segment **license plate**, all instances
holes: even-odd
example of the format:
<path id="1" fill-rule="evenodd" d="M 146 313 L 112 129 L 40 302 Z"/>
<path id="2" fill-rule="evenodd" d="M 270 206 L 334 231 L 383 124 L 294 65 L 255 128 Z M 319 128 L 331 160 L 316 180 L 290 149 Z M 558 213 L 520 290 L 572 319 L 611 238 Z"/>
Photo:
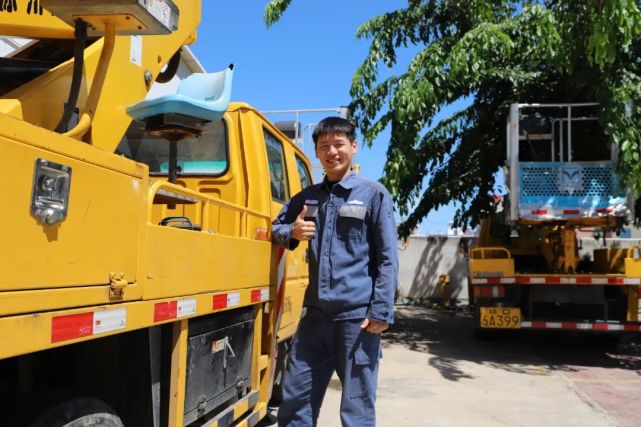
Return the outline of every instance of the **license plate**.
<path id="1" fill-rule="evenodd" d="M 480 326 L 483 328 L 519 329 L 521 328 L 521 313 L 520 308 L 492 307 L 480 307 Z"/>

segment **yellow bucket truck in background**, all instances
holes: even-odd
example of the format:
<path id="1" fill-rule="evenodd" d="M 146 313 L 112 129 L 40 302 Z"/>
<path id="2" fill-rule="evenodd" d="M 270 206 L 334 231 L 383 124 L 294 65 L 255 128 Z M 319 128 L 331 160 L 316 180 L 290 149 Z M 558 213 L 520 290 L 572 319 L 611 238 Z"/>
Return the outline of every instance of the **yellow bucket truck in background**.
<path id="1" fill-rule="evenodd" d="M 608 146 L 604 132 L 598 121 L 599 104 L 584 103 L 580 104 L 512 104 L 507 125 L 507 172 L 505 181 L 510 193 L 502 202 L 502 210 L 482 221 L 477 246 L 470 251 L 469 268 L 472 295 L 475 301 L 477 327 L 491 329 L 553 329 L 610 332 L 640 332 L 641 248 L 631 239 L 616 238 L 630 220 L 631 204 L 626 190 L 621 188 L 616 171 L 617 147 Z M 595 242 L 594 235 L 603 237 Z"/>
<path id="2" fill-rule="evenodd" d="M 276 346 L 292 337 L 299 321 L 307 279 L 306 244 L 287 254 L 270 243 L 271 220 L 290 196 L 311 183 L 309 159 L 290 140 L 253 107 L 229 101 L 233 66 L 220 73 L 191 75 L 182 81 L 177 92 L 152 100 L 144 99 L 154 81 L 167 81 L 175 68 L 181 46 L 192 43 L 200 20 L 200 0 L 168 0 L 4 1 L 0 17 L 1 34 L 34 39 L 8 57 L 0 58 L 0 144 L 3 162 L 0 175 L 4 183 L 0 293 L 0 403 L 4 425 L 29 426 L 90 425 L 111 426 L 250 426 L 266 415 L 278 364 Z"/>

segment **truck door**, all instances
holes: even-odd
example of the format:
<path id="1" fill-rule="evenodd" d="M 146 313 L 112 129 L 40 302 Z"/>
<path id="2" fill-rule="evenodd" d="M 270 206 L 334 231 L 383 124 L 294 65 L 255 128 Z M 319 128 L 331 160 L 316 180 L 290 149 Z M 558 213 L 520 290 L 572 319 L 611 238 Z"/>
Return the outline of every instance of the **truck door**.
<path id="1" fill-rule="evenodd" d="M 301 167 L 306 168 L 305 164 L 291 141 L 278 138 L 275 134 L 264 128 L 263 130 L 267 152 L 268 169 L 270 177 L 271 199 L 271 217 L 275 218 L 289 198 L 311 183 L 311 180 L 308 169 L 303 169 L 304 173 L 301 173 Z M 280 342 L 292 336 L 296 329 L 300 315 L 304 293 L 308 280 L 307 264 L 305 259 L 308 243 L 302 242 L 295 251 L 287 251 L 286 266 L 286 284 L 282 316 L 278 335 Z"/>

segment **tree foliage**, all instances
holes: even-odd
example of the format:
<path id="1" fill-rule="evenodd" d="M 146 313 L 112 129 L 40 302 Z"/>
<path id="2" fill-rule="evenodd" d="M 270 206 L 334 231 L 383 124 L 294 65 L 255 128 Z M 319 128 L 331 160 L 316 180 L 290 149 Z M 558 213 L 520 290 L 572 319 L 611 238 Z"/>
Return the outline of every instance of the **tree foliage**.
<path id="1" fill-rule="evenodd" d="M 600 119 L 609 139 L 620 151 L 618 168 L 624 182 L 639 197 L 641 189 L 641 2 L 629 0 L 558 0 L 536 1 L 464 0 L 408 0 L 407 7 L 373 18 L 359 27 L 356 36 L 371 40 L 368 55 L 355 72 L 351 87 L 352 107 L 366 144 L 370 144 L 386 127 L 391 130 L 383 183 L 388 187 L 401 214 L 407 219 L 399 227 L 399 235 L 406 236 L 432 210 L 453 202 L 459 206 L 454 219 L 457 226 L 474 226 L 485 215 L 493 211 L 496 188 L 495 175 L 506 162 L 505 120 L 511 103 L 600 102 Z M 266 21 L 271 24 L 280 18 L 292 0 L 273 0 L 266 9 Z M 439 121 L 436 113 L 460 100 L 469 100 L 466 107 Z M 416 53 L 408 64 L 397 64 L 397 55 L 404 48 Z"/>

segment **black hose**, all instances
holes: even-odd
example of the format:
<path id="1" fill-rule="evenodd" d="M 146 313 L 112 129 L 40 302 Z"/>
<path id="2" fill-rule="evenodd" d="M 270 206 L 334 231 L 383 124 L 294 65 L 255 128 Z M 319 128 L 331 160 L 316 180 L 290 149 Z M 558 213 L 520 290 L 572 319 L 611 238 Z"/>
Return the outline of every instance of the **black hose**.
<path id="1" fill-rule="evenodd" d="M 170 81 L 175 75 L 178 69 L 180 63 L 181 53 L 181 49 L 178 50 L 170 59 L 165 70 L 159 73 L 156 78 L 156 82 L 161 83 L 166 83 Z"/>
<path id="2" fill-rule="evenodd" d="M 75 34 L 74 57 L 73 75 L 68 100 L 64 108 L 63 114 L 58 124 L 55 129 L 55 132 L 60 133 L 66 132 L 78 99 L 82 80 L 82 74 L 84 63 L 84 53 L 87 37 L 87 23 L 79 19 L 75 21 Z"/>

